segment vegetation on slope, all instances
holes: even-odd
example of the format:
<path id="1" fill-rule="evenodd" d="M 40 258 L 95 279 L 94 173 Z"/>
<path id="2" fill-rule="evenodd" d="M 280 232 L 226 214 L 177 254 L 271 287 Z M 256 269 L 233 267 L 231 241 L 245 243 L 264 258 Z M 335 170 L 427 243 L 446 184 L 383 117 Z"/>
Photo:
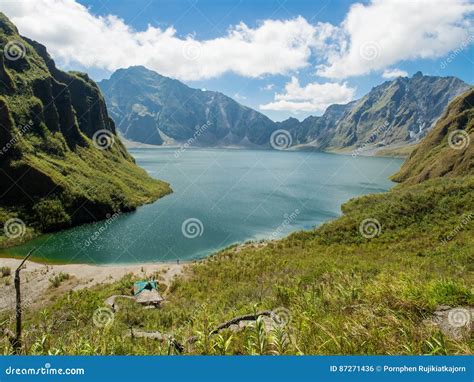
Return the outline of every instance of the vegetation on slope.
<path id="1" fill-rule="evenodd" d="M 474 349 L 473 337 L 455 340 L 444 336 L 429 320 L 437 305 L 464 306 L 474 305 L 474 264 L 472 222 L 474 180 L 473 176 L 462 178 L 441 178 L 392 190 L 388 193 L 366 196 L 352 200 L 343 206 L 344 216 L 313 231 L 295 233 L 287 238 L 260 246 L 234 247 L 227 249 L 204 261 L 189 266 L 186 276 L 176 279 L 166 293 L 167 302 L 160 310 L 147 310 L 133 303 L 124 301 L 119 312 L 115 313 L 113 323 L 105 328 L 97 327 L 92 319 L 97 309 L 104 307 L 104 300 L 112 294 L 130 294 L 133 278 L 127 277 L 117 284 L 72 292 L 54 300 L 40 311 L 27 311 L 24 353 L 34 354 L 167 354 L 174 351 L 170 343 L 148 339 L 127 337 L 130 327 L 173 334 L 178 341 L 185 344 L 185 352 L 192 354 L 470 354 Z M 238 333 L 226 330 L 216 335 L 209 334 L 218 324 L 241 314 L 251 313 L 257 310 L 281 308 L 289 316 L 288 325 L 265 333 L 263 323 Z M 378 236 L 366 239 L 359 231 L 360 222 L 368 218 L 380 221 L 381 230 Z M 11 348 L 6 338 L 2 343 L 4 353 L 9 353 Z M 197 334 L 197 341 L 192 345 L 186 344 L 186 339 Z M 12 320 L 3 325 L 14 328 Z"/>
<path id="2" fill-rule="evenodd" d="M 4 15 L 0 14 L 0 138 L 0 247 L 15 245 L 40 233 L 104 218 L 118 211 L 131 211 L 141 204 L 150 202 L 170 192 L 168 184 L 150 178 L 145 171 L 137 167 L 116 134 L 113 121 L 109 118 L 104 100 L 97 85 L 85 74 L 75 72 L 65 73 L 57 69 L 43 46 L 18 34 L 17 29 Z M 19 219 L 23 221 L 11 229 L 27 230 L 24 235 L 17 235 L 18 230 L 7 236 L 10 219 Z M 107 147 L 98 147 L 100 143 L 105 143 Z"/>

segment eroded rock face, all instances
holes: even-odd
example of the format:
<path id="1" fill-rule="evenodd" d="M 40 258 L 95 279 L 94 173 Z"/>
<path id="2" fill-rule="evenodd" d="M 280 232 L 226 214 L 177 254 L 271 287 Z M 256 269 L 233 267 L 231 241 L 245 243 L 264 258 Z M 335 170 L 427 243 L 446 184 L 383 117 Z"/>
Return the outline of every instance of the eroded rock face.
<path id="1" fill-rule="evenodd" d="M 436 310 L 431 321 L 438 326 L 443 333 L 444 334 L 449 337 L 458 340 L 468 338 L 474 330 L 474 307 L 459 307 L 453 308 L 449 306 L 439 306 Z"/>

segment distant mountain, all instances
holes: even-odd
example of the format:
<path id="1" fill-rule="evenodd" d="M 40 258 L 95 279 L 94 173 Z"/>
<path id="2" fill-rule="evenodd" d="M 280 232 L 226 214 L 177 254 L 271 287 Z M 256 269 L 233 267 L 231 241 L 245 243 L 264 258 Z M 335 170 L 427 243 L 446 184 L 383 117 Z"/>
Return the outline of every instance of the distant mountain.
<path id="1" fill-rule="evenodd" d="M 262 114 L 250 108 L 243 106 L 221 93 L 193 89 L 176 80 L 162 76 L 141 66 L 117 70 L 110 79 L 99 82 L 112 117 L 125 138 L 137 142 L 159 145 L 185 142 L 191 138 L 197 146 L 219 146 L 270 147 L 271 133 L 278 129 L 287 130 L 291 135 L 293 147 L 329 151 L 355 151 L 362 154 L 371 154 L 388 147 L 402 147 L 419 142 L 433 126 L 451 100 L 471 87 L 455 77 L 444 77 L 424 76 L 420 71 L 411 78 L 400 77 L 377 86 L 359 100 L 343 105 L 330 105 L 322 116 L 311 116 L 300 122 L 293 117 L 281 122 L 274 122 Z"/>
<path id="2" fill-rule="evenodd" d="M 321 117 L 309 117 L 300 123 L 290 127 L 290 131 L 295 138 L 294 144 L 306 145 L 319 150 L 329 150 L 344 151 L 355 150 L 362 152 L 389 146 L 405 145 L 419 142 L 433 126 L 453 98 L 469 89 L 471 86 L 454 77 L 445 77 L 425 76 L 419 71 L 412 78 L 400 77 L 391 81 L 387 81 L 371 90 L 368 94 L 358 100 L 345 105 L 334 105 L 329 107 Z"/>
<path id="3" fill-rule="evenodd" d="M 474 90 L 471 89 L 451 102 L 446 111 L 435 126 L 405 162 L 399 172 L 392 177 L 394 181 L 409 183 L 419 183 L 428 179 L 446 176 L 457 176 L 474 175 Z"/>
<path id="4" fill-rule="evenodd" d="M 195 137 L 194 144 L 204 146 L 232 145 L 241 146 L 269 146 L 270 135 L 276 127 L 275 123 L 264 115 L 250 108 L 241 105 L 232 99 L 218 92 L 193 89 L 176 80 L 158 74 L 141 66 L 129 67 L 131 68 L 117 70 L 110 79 L 99 82 L 112 117 L 126 139 L 143 143 L 161 145 L 165 143 L 184 142 Z"/>
<path id="5" fill-rule="evenodd" d="M 115 213 L 134 210 L 137 206 L 154 200 L 170 191 L 168 184 L 151 178 L 136 165 L 116 134 L 114 122 L 109 117 L 104 99 L 98 87 L 86 74 L 75 72 L 66 73 L 57 69 L 44 46 L 18 34 L 16 27 L 0 12 L 0 174 L 0 247 L 11 246 L 41 233 L 106 218 Z"/>

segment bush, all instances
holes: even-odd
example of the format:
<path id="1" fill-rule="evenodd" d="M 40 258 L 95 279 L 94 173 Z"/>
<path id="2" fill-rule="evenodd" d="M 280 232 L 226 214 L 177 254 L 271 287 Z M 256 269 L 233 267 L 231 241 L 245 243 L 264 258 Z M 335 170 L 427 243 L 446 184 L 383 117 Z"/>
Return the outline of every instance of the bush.
<path id="1" fill-rule="evenodd" d="M 51 284 L 51 286 L 56 288 L 60 285 L 62 281 L 67 280 L 70 278 L 70 275 L 67 273 L 60 272 L 60 273 L 50 278 L 49 280 Z"/>
<path id="2" fill-rule="evenodd" d="M 0 267 L 0 271 L 1 277 L 7 277 L 11 275 L 11 268 L 6 266 L 2 266 L 4 267 Z"/>

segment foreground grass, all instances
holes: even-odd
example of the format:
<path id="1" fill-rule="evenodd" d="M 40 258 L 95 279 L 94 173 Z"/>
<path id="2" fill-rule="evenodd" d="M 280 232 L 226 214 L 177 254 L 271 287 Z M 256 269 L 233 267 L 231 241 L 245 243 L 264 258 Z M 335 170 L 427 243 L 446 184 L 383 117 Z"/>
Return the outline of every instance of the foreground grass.
<path id="1" fill-rule="evenodd" d="M 190 266 L 185 277 L 176 279 L 166 293 L 168 301 L 161 310 L 145 310 L 128 300 L 123 302 L 111 325 L 99 327 L 93 323 L 94 312 L 103 305 L 104 299 L 113 294 L 129 294 L 133 280 L 130 276 L 115 284 L 69 293 L 39 310 L 30 310 L 26 313 L 24 354 L 171 354 L 176 352 L 169 341 L 159 342 L 151 339 L 129 338 L 130 327 L 172 333 L 176 339 L 185 344 L 185 353 L 198 354 L 473 354 L 474 343 L 473 337 L 455 340 L 446 337 L 429 320 L 437 305 L 474 306 L 474 237 L 472 227 L 474 204 L 474 177 L 470 177 L 432 180 L 418 185 L 398 187 L 388 193 L 357 198 L 343 205 L 344 216 L 313 231 L 296 233 L 285 239 L 256 248 L 250 246 L 243 249 L 229 248 L 204 261 Z M 288 325 L 265 333 L 262 322 L 237 334 L 226 329 L 217 335 L 208 334 L 216 325 L 240 314 L 279 307 L 289 319 Z M 365 238 L 359 232 L 360 222 L 368 218 L 377 219 L 382 227 L 379 235 L 371 239 Z M 9 354 L 12 350 L 8 341 L 4 338 L 0 343 L 3 354 Z M 13 321 L 5 314 L 3 326 L 13 329 Z M 186 339 L 197 334 L 197 341 L 192 345 L 186 344 Z"/>

